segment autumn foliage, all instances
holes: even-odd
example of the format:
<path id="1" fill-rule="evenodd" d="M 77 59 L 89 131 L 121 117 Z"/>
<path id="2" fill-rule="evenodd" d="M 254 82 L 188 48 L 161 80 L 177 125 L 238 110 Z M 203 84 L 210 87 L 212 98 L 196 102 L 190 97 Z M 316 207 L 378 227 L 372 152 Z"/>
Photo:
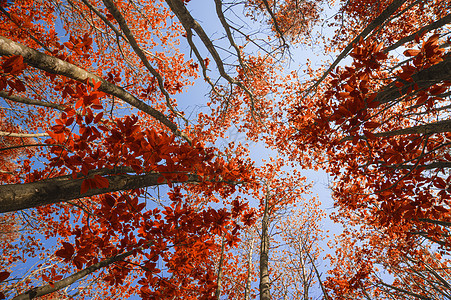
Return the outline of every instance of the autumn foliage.
<path id="1" fill-rule="evenodd" d="M 413 1 L 280 1 L 252 0 L 241 2 L 212 1 L 219 39 L 203 21 L 198 1 L 115 1 L 109 0 L 27 1 L 0 1 L 0 212 L 1 265 L 0 270 L 0 298 L 89 299 L 130 298 L 155 299 L 283 299 L 441 299 L 450 296 L 449 271 L 451 204 L 450 102 L 451 66 L 449 25 L 451 21 L 449 0 Z M 301 169 L 322 169 L 330 175 L 334 210 L 326 215 L 344 229 L 331 240 L 322 225 L 326 216 Z M 321 54 L 336 57 L 332 62 L 312 63 L 313 56 L 299 73 L 287 60 L 294 57 L 292 50 L 321 42 Z M 210 92 L 196 100 L 189 93 L 203 83 Z M 331 249 L 322 253 L 327 239 Z"/>

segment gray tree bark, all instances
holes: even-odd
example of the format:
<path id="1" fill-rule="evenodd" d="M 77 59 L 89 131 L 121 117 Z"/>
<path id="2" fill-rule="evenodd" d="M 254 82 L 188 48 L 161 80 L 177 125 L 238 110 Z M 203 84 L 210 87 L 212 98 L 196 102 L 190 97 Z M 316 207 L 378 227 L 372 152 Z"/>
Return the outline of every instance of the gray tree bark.
<path id="1" fill-rule="evenodd" d="M 31 105 L 53 108 L 57 109 L 61 111 L 64 110 L 64 106 L 58 104 L 45 102 L 28 98 L 12 95 L 4 91 L 0 91 L 0 97 L 2 97 L 11 101 Z"/>
<path id="2" fill-rule="evenodd" d="M 260 283 L 259 287 L 260 291 L 260 300 L 270 300 L 270 285 L 268 265 L 269 259 L 269 248 L 270 244 L 269 237 L 269 199 L 270 201 L 269 191 L 267 191 L 265 199 L 265 204 L 264 213 L 262 221 L 261 245 L 260 248 Z"/>
<path id="3" fill-rule="evenodd" d="M 0 187 L 0 213 L 15 211 L 51 204 L 112 192 L 123 190 L 129 190 L 167 184 L 166 179 L 159 183 L 158 180 L 162 175 L 158 173 L 150 173 L 139 175 L 119 174 L 116 170 L 116 175 L 109 175 L 105 177 L 109 182 L 109 188 L 97 188 L 88 190 L 86 193 L 80 195 L 81 185 L 85 178 L 73 179 L 71 175 L 57 177 L 31 183 L 2 185 Z M 114 174 L 115 170 L 104 169 L 91 171 L 90 175 L 99 174 L 99 175 Z M 190 183 L 199 182 L 198 175 L 188 174 L 188 179 L 183 183 Z"/>
<path id="4" fill-rule="evenodd" d="M 247 268 L 247 275 L 245 289 L 244 300 L 248 300 L 250 299 L 251 279 L 251 278 L 252 259 L 254 240 L 253 236 L 250 242 L 248 257 Z"/>
<path id="5" fill-rule="evenodd" d="M 215 298 L 218 300 L 220 299 L 221 290 L 222 286 L 223 266 L 224 257 L 225 243 L 225 234 L 223 234 L 222 238 L 221 247 L 221 251 L 220 258 L 218 266 L 217 285 L 217 287 L 215 293 Z"/>

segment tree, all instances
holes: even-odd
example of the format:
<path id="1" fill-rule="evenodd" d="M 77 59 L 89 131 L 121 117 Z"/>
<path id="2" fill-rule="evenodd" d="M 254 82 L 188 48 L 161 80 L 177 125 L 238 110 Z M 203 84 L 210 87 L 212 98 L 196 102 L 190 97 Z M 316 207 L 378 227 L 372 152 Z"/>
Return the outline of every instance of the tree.
<path id="1" fill-rule="evenodd" d="M 333 195 L 338 208 L 336 219 L 351 226 L 341 238 L 334 261 L 335 269 L 329 283 L 334 286 L 335 296 L 345 299 L 350 297 L 381 297 L 382 290 L 389 290 L 391 295 L 386 297 L 431 297 L 432 282 L 428 289 L 414 287 L 419 277 L 427 281 L 434 277 L 432 272 L 426 277 L 418 274 L 431 271 L 424 265 L 419 268 L 400 267 L 408 258 L 421 262 L 419 247 L 426 247 L 426 252 L 434 256 L 436 245 L 444 253 L 449 254 L 449 191 L 448 186 L 449 148 L 449 89 L 451 82 L 448 26 L 451 20 L 448 1 L 374 1 L 356 2 L 350 1 L 342 6 L 336 19 L 343 24 L 333 40 L 330 48 L 342 51 L 337 59 L 317 76 L 312 72 L 312 81 L 300 87 L 300 96 L 291 113 L 292 134 L 289 139 L 298 155 L 299 160 L 310 166 L 323 167 L 334 177 Z M 404 280 L 392 285 L 385 285 L 376 277 L 375 264 L 382 264 L 384 269 L 394 272 Z M 352 60 L 351 66 L 337 67 L 346 56 Z M 374 286 L 373 293 L 363 294 L 370 286 Z M 353 226 L 365 234 L 353 233 Z M 424 238 L 429 246 L 420 246 Z M 445 256 L 439 264 L 448 264 Z M 351 292 L 360 288 L 359 296 Z M 381 263 L 381 256 L 388 258 Z M 395 54 L 398 49 L 403 55 Z"/>
<path id="2" fill-rule="evenodd" d="M 80 0 L 56 1 L 0 1 L 0 99 L 0 162 L 0 210 L 8 220 L 21 220 L 20 237 L 1 248 L 14 254 L 6 258 L 0 277 L 4 297 L 36 295 L 44 291 L 62 293 L 69 282 L 77 291 L 67 297 L 102 299 L 119 292 L 124 298 L 137 293 L 144 299 L 206 299 L 224 296 L 250 298 L 259 283 L 261 297 L 307 297 L 315 279 L 322 297 L 376 297 L 392 293 L 397 297 L 425 297 L 446 295 L 445 272 L 450 245 L 449 186 L 449 91 L 450 81 L 449 30 L 451 3 L 447 0 L 342 1 L 337 4 L 338 13 L 333 21 L 323 21 L 322 9 L 329 1 L 213 1 L 221 39 L 216 39 L 197 18 L 189 0 L 145 1 Z M 340 236 L 329 277 L 324 286 L 316 262 L 320 255 L 315 242 L 321 235 L 311 214 L 318 211 L 314 199 L 303 205 L 310 210 L 284 215 L 288 206 L 295 205 L 306 186 L 298 171 L 281 178 L 275 175 L 283 166 L 295 168 L 325 168 L 333 177 L 337 221 L 350 224 L 348 236 Z M 324 54 L 341 51 L 333 63 L 315 70 L 309 63 L 306 70 L 312 78 L 305 80 L 285 64 L 291 46 L 315 42 L 314 27 L 325 23 L 337 29 L 334 38 L 324 44 Z M 249 144 L 231 143 L 228 134 L 233 128 L 248 141 L 261 143 L 285 157 L 260 169 L 252 162 Z M 207 106 L 189 117 L 179 96 L 201 79 L 210 87 Z M 42 259 L 33 272 L 37 279 L 29 280 L 10 265 Z M 377 263 L 400 280 L 389 282 L 377 277 Z M 285 233 L 279 238 L 270 235 L 271 225 Z M 258 31 L 246 29 L 256 23 L 268 26 Z M 353 61 L 346 67 L 338 66 L 346 57 Z M 272 251 L 271 244 L 280 246 L 280 252 Z"/>
<path id="3" fill-rule="evenodd" d="M 266 299 L 306 299 L 323 294 L 324 290 L 320 288 L 322 280 L 320 274 L 316 269 L 321 251 L 319 244 L 323 237 L 320 226 L 323 213 L 319 206 L 318 200 L 310 196 L 311 185 L 306 183 L 306 178 L 294 170 L 289 172 L 282 170 L 287 161 L 280 159 L 266 163 L 258 171 L 257 178 L 264 178 L 254 188 L 252 198 L 258 202 L 258 208 L 255 214 L 257 220 L 254 226 L 248 229 L 237 245 L 226 247 L 225 254 L 221 256 L 223 278 L 221 283 L 222 291 L 221 295 L 225 295 L 229 299 L 253 298 Z"/>
<path id="4" fill-rule="evenodd" d="M 1 70 L 2 122 L 2 158 L 12 164 L 10 152 L 17 149 L 33 154 L 22 158 L 20 168 L 6 165 L 9 176 L 0 188 L 0 206 L 2 213 L 24 210 L 33 226 L 22 231 L 23 239 L 27 240 L 38 233 L 46 238 L 58 238 L 57 265 L 40 266 L 36 275 L 46 281 L 42 287 L 31 286 L 37 282 L 20 281 L 22 285 L 9 286 L 10 279 L 2 283 L 8 296 L 38 295 L 57 290 L 95 270 L 97 275 L 87 280 L 104 282 L 117 287 L 124 297 L 138 291 L 142 298 L 182 296 L 190 297 L 209 296 L 215 287 L 215 277 L 210 263 L 216 248 L 215 236 L 222 234 L 233 213 L 229 209 L 208 207 L 215 192 L 224 200 L 233 193 L 237 185 L 252 181 L 252 165 L 236 146 L 222 151 L 206 145 L 196 138 L 196 130 L 185 125 L 182 132 L 176 120 L 186 120 L 172 97 L 198 77 L 196 63 L 187 59 L 173 46 L 185 32 L 178 22 L 166 26 L 168 20 L 175 17 L 163 3 L 130 3 L 126 6 L 106 0 L 103 4 L 96 2 L 30 2 L 25 1 L 12 5 L 2 2 L 0 37 Z M 31 260 L 47 246 L 37 241 L 26 247 L 12 244 L 24 260 Z M 106 297 L 117 289 L 108 290 L 98 283 L 93 290 L 83 290 L 77 297 Z M 156 197 L 150 202 L 146 188 L 167 185 L 170 189 L 169 198 Z M 232 206 L 235 220 L 250 214 L 245 208 Z M 197 200 L 190 200 L 177 183 L 197 193 Z M 10 270 L 4 271 L 2 281 L 8 278 Z M 164 270 L 159 270 L 156 263 L 164 265 Z M 146 15 L 152 11 L 152 20 Z M 17 262 L 19 255 L 11 259 Z"/>
<path id="5" fill-rule="evenodd" d="M 187 9 L 187 0 L 124 2 L 72 1 L 66 2 L 1 2 L 0 53 L 2 58 L 0 78 L 2 155 L 8 176 L 0 187 L 0 211 L 23 215 L 28 225 L 21 232 L 21 242 L 8 244 L 18 253 L 9 263 L 34 260 L 46 251 L 56 254 L 38 265 L 32 272 L 37 280 L 5 270 L 1 277 L 5 295 L 25 298 L 56 292 L 63 294 L 62 289 L 74 282 L 79 291 L 69 297 L 104 298 L 118 292 L 125 297 L 137 292 L 143 298 L 207 298 L 219 290 L 220 277 L 215 274 L 216 255 L 224 248 L 224 241 L 231 245 L 237 244 L 240 228 L 253 225 L 253 210 L 232 194 L 238 189 L 242 194 L 255 187 L 255 170 L 246 150 L 241 145 L 229 144 L 220 150 L 213 144 L 234 124 L 252 140 L 259 140 L 261 133 L 267 135 L 277 118 L 277 104 L 269 98 L 281 92 L 280 76 L 274 70 L 273 63 L 280 58 L 278 42 L 285 41 L 281 32 L 274 36 L 264 55 L 245 53 L 235 40 L 248 35 L 233 27 L 224 14 L 227 9 L 221 1 L 215 1 L 217 15 L 229 43 L 234 50 L 234 68 L 228 69 L 223 53 Z M 213 111 L 209 114 L 201 113 L 190 121 L 177 107 L 176 96 L 200 76 L 211 86 L 211 99 Z M 196 60 L 186 59 L 177 46 L 181 40 L 186 40 Z M 148 187 L 167 186 L 168 196 L 152 193 Z M 41 238 L 56 239 L 56 249 L 50 249 L 48 243 L 38 242 Z M 78 280 L 85 280 L 92 289 L 83 289 Z M 210 60 L 216 66 L 217 74 L 209 71 Z M 209 51 L 206 56 L 198 49 L 201 44 Z M 256 37 L 252 43 L 262 49 Z M 277 22 L 270 22 L 275 30 Z"/>

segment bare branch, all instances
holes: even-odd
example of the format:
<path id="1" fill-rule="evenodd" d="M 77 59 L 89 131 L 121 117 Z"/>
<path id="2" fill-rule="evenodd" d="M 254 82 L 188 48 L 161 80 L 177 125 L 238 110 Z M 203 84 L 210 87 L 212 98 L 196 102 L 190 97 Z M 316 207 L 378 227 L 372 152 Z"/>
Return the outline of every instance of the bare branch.
<path id="1" fill-rule="evenodd" d="M 43 137 L 47 137 L 50 135 L 47 133 L 36 133 L 32 134 L 22 133 L 18 133 L 6 132 L 0 131 L 0 136 L 17 137 L 22 138 L 26 138 Z"/>
<path id="2" fill-rule="evenodd" d="M 34 105 L 39 106 L 53 108 L 57 109 L 61 111 L 64 110 L 64 106 L 58 104 L 45 102 L 28 98 L 19 96 L 11 95 L 9 95 L 9 93 L 4 91 L 0 91 L 0 97 L 2 97 L 11 101 L 30 105 Z"/>

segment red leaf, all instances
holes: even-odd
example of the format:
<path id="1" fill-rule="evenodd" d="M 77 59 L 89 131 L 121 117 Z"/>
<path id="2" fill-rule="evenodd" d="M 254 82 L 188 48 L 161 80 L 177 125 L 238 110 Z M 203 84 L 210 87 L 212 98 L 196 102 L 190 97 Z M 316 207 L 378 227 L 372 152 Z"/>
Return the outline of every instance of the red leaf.
<path id="1" fill-rule="evenodd" d="M 428 44 L 432 44 L 438 40 L 440 36 L 440 34 L 435 34 L 431 36 L 425 43 L 425 45 Z"/>
<path id="2" fill-rule="evenodd" d="M 403 54 L 408 57 L 415 56 L 421 52 L 420 50 L 414 49 L 409 49 L 405 51 L 404 52 Z"/>
<path id="3" fill-rule="evenodd" d="M 417 33 L 415 36 L 415 41 L 416 43 L 420 43 L 420 37 Z"/>
<path id="4" fill-rule="evenodd" d="M 160 183 L 164 183 L 166 179 L 162 176 L 159 176 L 157 180 L 157 183 L 162 184 Z"/>
<path id="5" fill-rule="evenodd" d="M 55 252 L 55 256 L 56 255 L 67 260 L 71 258 L 73 255 L 75 251 L 75 250 L 72 245 L 72 244 L 66 242 L 62 242 L 63 248 Z M 43 279 L 44 277 L 46 275 L 43 275 Z M 48 280 L 49 279 L 45 280 L 48 281 Z"/>
<path id="6" fill-rule="evenodd" d="M 69 126 L 74 122 L 75 118 L 71 117 L 70 118 L 66 120 L 66 124 L 64 125 Z"/>
<path id="7" fill-rule="evenodd" d="M 76 103 L 75 108 L 76 109 L 80 108 L 83 104 L 83 99 L 79 99 Z"/>
<path id="8" fill-rule="evenodd" d="M 53 131 L 53 132 L 58 134 L 63 132 L 65 128 L 65 126 L 61 125 L 54 125 L 56 126 L 52 126 L 51 128 Z"/>
<path id="9" fill-rule="evenodd" d="M 418 98 L 417 97 L 416 105 L 420 105 L 424 103 L 428 100 L 428 95 L 425 94 L 423 95 Z"/>
<path id="10" fill-rule="evenodd" d="M 380 126 L 380 123 L 372 121 L 369 121 L 365 123 L 364 126 L 366 128 L 371 129 L 376 128 Z"/>
<path id="11" fill-rule="evenodd" d="M 85 194 L 90 188 L 90 181 L 89 179 L 85 179 L 82 183 L 81 185 L 80 194 Z"/>
<path id="12" fill-rule="evenodd" d="M 94 123 L 96 123 L 100 122 L 103 116 L 103 112 L 101 112 L 97 114 L 94 120 Z"/>
<path id="13" fill-rule="evenodd" d="M 85 116 L 85 120 L 86 124 L 90 124 L 93 120 L 94 118 L 92 113 L 93 112 L 89 113 Z"/>
<path id="14" fill-rule="evenodd" d="M 140 203 L 142 204 L 138 204 L 136 208 L 136 212 L 137 210 L 138 212 L 142 210 L 146 205 L 146 203 Z"/>
<path id="15" fill-rule="evenodd" d="M 369 139 L 374 140 L 377 138 L 372 132 L 365 130 L 363 131 L 365 136 Z"/>
<path id="16" fill-rule="evenodd" d="M 442 93 L 446 91 L 447 89 L 446 87 L 442 86 L 434 86 L 429 89 L 429 93 L 432 95 L 437 95 Z"/>
<path id="17" fill-rule="evenodd" d="M 14 88 L 19 92 L 27 91 L 26 90 L 25 85 L 23 84 L 21 80 L 17 79 L 15 79 L 14 82 Z"/>
<path id="18" fill-rule="evenodd" d="M 93 179 L 93 183 L 94 182 L 96 187 L 99 188 L 107 188 L 109 187 L 109 183 L 108 179 L 103 177 L 99 175 L 95 175 Z"/>
<path id="19" fill-rule="evenodd" d="M 447 185 L 445 181 L 442 178 L 438 177 L 434 180 L 434 186 L 440 189 L 445 189 Z"/>
<path id="20" fill-rule="evenodd" d="M 110 195 L 105 195 L 104 198 L 105 202 L 108 206 L 112 208 L 115 205 L 116 201 L 114 197 Z"/>
<path id="21" fill-rule="evenodd" d="M 53 280 L 56 281 L 58 281 L 62 279 L 64 277 L 61 275 L 56 275 L 58 276 L 54 276 Z"/>
<path id="22" fill-rule="evenodd" d="M 134 164 L 131 165 L 131 166 L 134 171 L 139 174 L 140 173 L 144 170 L 143 169 L 140 165 Z"/>
<path id="23" fill-rule="evenodd" d="M 74 247 L 72 246 L 73 245 L 67 242 L 62 242 L 63 245 L 65 249 L 67 249 L 71 254 L 72 255 L 75 251 Z"/>
<path id="24" fill-rule="evenodd" d="M 434 206 L 434 209 L 442 213 L 447 213 L 449 210 L 448 209 L 441 206 Z"/>
<path id="25" fill-rule="evenodd" d="M 99 80 L 100 81 L 95 81 L 95 79 L 92 79 L 93 87 L 94 90 L 98 90 L 101 85 L 101 81 Z"/>
<path id="26" fill-rule="evenodd" d="M 0 282 L 4 281 L 5 280 L 10 276 L 10 273 L 5 271 L 1 272 L 0 273 Z"/>
<path id="27" fill-rule="evenodd" d="M 380 51 L 382 49 L 383 45 L 382 41 L 379 45 L 378 43 L 378 45 L 374 50 L 375 53 Z"/>
<path id="28" fill-rule="evenodd" d="M 356 89 L 347 84 L 346 83 L 343 87 L 346 91 L 351 92 L 355 90 Z"/>
<path id="29" fill-rule="evenodd" d="M 26 65 L 23 61 L 23 57 L 19 55 L 13 55 L 5 60 L 3 63 L 2 67 L 5 72 L 14 75 L 18 75 L 25 69 Z"/>

